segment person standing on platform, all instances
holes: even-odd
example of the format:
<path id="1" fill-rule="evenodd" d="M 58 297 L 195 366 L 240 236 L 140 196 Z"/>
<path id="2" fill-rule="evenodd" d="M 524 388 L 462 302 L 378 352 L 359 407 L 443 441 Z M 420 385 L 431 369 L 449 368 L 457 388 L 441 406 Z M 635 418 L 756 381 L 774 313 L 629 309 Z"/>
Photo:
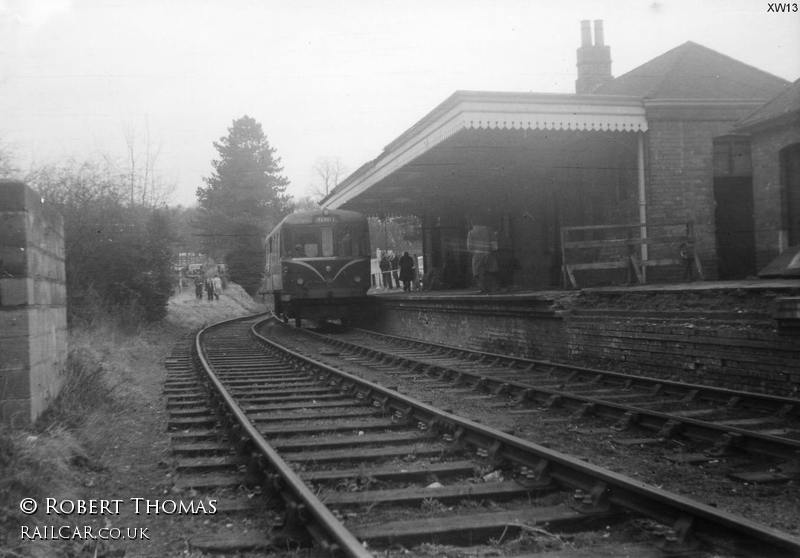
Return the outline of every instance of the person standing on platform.
<path id="1" fill-rule="evenodd" d="M 497 285 L 501 291 L 509 291 L 513 283 L 513 276 L 515 271 L 519 268 L 519 264 L 514 256 L 512 248 L 501 245 L 496 252 L 496 256 L 498 268 L 497 277 Z"/>
<path id="2" fill-rule="evenodd" d="M 404 252 L 403 256 L 400 257 L 399 262 L 399 278 L 403 285 L 403 289 L 406 293 L 411 291 L 411 284 L 414 278 L 414 261 L 408 252 Z"/>
<path id="3" fill-rule="evenodd" d="M 417 291 L 422 291 L 421 283 L 422 279 L 422 275 L 421 271 L 423 267 L 422 263 L 415 253 L 412 257 L 414 264 L 413 276 L 412 285 L 412 290 Z"/>
<path id="4" fill-rule="evenodd" d="M 388 257 L 388 253 L 384 252 L 381 258 L 379 263 L 379 267 L 381 271 L 383 283 L 384 288 L 388 289 L 392 289 L 391 270 L 391 264 Z"/>
<path id="5" fill-rule="evenodd" d="M 399 259 L 391 249 L 389 252 L 389 258 L 391 273 L 395 288 L 400 288 L 400 282 L 398 274 L 399 263 Z"/>
<path id="6" fill-rule="evenodd" d="M 491 235 L 489 227 L 473 224 L 467 235 L 467 248 L 472 255 L 472 273 L 474 282 L 479 289 L 481 293 L 488 293 L 487 270 L 487 261 L 491 248 Z"/>

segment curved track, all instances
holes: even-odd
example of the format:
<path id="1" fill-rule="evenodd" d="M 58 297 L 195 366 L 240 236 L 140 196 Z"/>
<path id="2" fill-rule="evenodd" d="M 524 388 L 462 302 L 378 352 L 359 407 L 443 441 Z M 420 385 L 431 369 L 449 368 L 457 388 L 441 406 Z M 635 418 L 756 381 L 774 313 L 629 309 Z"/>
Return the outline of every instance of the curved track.
<path id="1" fill-rule="evenodd" d="M 683 550 L 701 543 L 778 556 L 800 551 L 800 541 L 782 533 L 659 490 L 565 455 L 439 410 L 277 346 L 250 327 L 256 320 L 241 320 L 207 328 L 196 337 L 197 356 L 249 471 L 264 478 L 267 492 L 280 495 L 288 502 L 283 528 L 303 527 L 319 545 L 337 555 L 368 556 L 371 548 L 413 547 L 427 542 L 467 545 L 498 543 L 513 537 L 560 537 L 565 533 L 603 527 L 618 541 L 633 530 L 651 545 L 656 543 Z"/>

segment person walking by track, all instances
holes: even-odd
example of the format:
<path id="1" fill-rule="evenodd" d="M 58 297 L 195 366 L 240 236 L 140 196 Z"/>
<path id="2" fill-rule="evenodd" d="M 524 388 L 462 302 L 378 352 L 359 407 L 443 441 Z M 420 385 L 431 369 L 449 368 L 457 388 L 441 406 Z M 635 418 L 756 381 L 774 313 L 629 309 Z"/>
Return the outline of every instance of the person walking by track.
<path id="1" fill-rule="evenodd" d="M 213 285 L 215 300 L 219 300 L 220 293 L 223 289 L 222 280 L 219 276 L 214 276 L 211 280 Z"/>
<path id="2" fill-rule="evenodd" d="M 205 282 L 205 286 L 206 290 L 207 298 L 208 301 L 213 301 L 214 299 L 214 286 L 213 282 L 211 278 L 207 278 Z"/>
<path id="3" fill-rule="evenodd" d="M 198 276 L 194 278 L 194 282 L 195 290 L 196 300 L 201 301 L 203 297 L 204 284 L 202 278 Z"/>
<path id="4" fill-rule="evenodd" d="M 411 284 L 414 278 L 414 261 L 407 251 L 399 259 L 399 278 L 403 285 L 403 289 L 406 293 L 411 291 Z"/>

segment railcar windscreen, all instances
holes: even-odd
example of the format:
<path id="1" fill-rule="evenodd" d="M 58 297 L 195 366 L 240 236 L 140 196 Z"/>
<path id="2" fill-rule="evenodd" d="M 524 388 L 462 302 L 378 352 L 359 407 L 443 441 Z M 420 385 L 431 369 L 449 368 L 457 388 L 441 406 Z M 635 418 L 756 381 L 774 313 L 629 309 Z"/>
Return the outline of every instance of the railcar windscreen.
<path id="1" fill-rule="evenodd" d="M 330 226 L 306 225 L 297 225 L 285 228 L 283 237 L 285 253 L 290 257 L 297 258 L 369 256 L 367 227 L 359 227 L 352 224 L 337 224 Z"/>

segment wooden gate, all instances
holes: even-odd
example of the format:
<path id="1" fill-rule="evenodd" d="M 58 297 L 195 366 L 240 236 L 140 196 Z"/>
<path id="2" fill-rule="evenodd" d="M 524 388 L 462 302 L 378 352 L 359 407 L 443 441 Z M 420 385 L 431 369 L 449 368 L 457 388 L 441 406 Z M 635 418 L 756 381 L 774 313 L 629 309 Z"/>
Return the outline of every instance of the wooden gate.
<path id="1" fill-rule="evenodd" d="M 650 225 L 633 224 L 561 227 L 561 236 L 563 285 L 567 288 L 579 288 L 576 271 L 625 270 L 626 282 L 644 284 L 647 280 L 647 268 L 659 266 L 681 266 L 684 280 L 703 279 L 702 265 L 694 249 L 695 239 L 692 222 Z"/>

